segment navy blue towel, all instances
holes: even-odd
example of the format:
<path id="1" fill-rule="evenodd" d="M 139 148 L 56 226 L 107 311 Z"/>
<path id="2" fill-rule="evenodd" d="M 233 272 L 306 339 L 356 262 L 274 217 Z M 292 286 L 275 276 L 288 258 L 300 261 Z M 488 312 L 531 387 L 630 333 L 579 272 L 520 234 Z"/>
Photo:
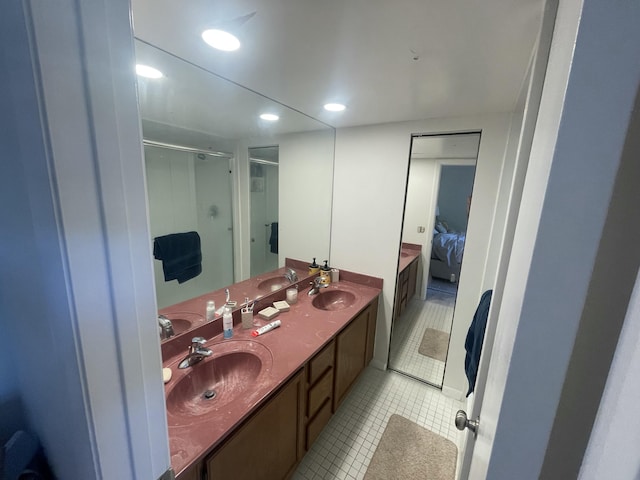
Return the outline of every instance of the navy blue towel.
<path id="1" fill-rule="evenodd" d="M 271 225 L 270 240 L 269 238 L 270 249 L 271 253 L 278 254 L 278 222 L 273 222 Z"/>
<path id="2" fill-rule="evenodd" d="M 154 238 L 154 258 L 162 261 L 165 281 L 178 280 L 178 283 L 183 283 L 199 275 L 202 271 L 202 259 L 200 238 L 197 232 L 193 231 L 191 232 L 171 234 Z"/>
<path id="3" fill-rule="evenodd" d="M 492 294 L 492 290 L 486 290 L 482 295 L 466 337 L 465 344 L 466 355 L 465 360 L 465 372 L 468 380 L 469 386 L 467 397 L 474 391 L 480 358 Z"/>

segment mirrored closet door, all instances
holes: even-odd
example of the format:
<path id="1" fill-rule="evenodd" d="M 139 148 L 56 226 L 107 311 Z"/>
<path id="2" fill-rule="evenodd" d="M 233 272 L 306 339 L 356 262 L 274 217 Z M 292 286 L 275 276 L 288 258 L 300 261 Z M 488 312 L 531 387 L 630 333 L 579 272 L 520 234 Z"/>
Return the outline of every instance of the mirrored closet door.
<path id="1" fill-rule="evenodd" d="M 441 388 L 449 349 L 464 346 L 450 346 L 449 341 L 465 246 L 468 217 L 473 195 L 473 185 L 481 133 L 413 136 L 405 203 L 403 231 L 400 252 L 389 361 L 390 368 Z"/>

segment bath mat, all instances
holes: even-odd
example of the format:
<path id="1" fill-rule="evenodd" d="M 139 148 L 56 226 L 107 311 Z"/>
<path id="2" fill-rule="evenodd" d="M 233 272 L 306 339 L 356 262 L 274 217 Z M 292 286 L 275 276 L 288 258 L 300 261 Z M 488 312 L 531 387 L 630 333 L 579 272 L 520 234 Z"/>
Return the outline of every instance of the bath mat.
<path id="1" fill-rule="evenodd" d="M 418 425 L 401 416 L 393 414 L 390 418 L 365 474 L 364 480 L 416 479 L 433 480 L 454 480 L 457 455 L 457 447 L 453 442 Z"/>
<path id="2" fill-rule="evenodd" d="M 436 329 L 426 328 L 422 340 L 418 349 L 419 354 L 430 357 L 445 363 L 447 354 L 450 334 Z"/>

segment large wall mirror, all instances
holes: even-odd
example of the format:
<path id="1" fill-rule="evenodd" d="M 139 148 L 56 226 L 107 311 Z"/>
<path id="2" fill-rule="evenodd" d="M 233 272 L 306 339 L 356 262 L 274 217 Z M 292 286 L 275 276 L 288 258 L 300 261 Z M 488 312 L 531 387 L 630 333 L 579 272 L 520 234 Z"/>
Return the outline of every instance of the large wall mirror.
<path id="1" fill-rule="evenodd" d="M 400 263 L 400 268 L 405 267 L 399 275 L 390 346 L 389 368 L 438 387 L 442 387 L 465 248 L 467 227 L 481 133 L 413 136 L 405 204 Z M 474 192 L 481 196 L 485 192 Z"/>
<path id="2" fill-rule="evenodd" d="M 331 201 L 335 132 L 333 128 L 270 99 L 224 79 L 209 71 L 141 40 L 136 40 L 136 63 L 157 69 L 156 78 L 138 76 L 138 90 L 143 132 L 151 233 L 153 238 L 176 234 L 198 232 L 202 257 L 200 274 L 182 283 L 175 280 L 165 281 L 161 261 L 154 260 L 157 301 L 160 309 L 282 266 L 287 258 L 305 260 L 329 258 L 330 242 Z M 277 116 L 278 120 L 260 118 L 265 113 Z"/>

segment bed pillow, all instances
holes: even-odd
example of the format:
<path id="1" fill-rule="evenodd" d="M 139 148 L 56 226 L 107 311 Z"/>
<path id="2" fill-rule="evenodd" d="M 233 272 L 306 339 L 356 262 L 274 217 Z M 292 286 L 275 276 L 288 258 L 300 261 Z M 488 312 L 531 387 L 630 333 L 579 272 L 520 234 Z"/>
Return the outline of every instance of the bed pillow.
<path id="1" fill-rule="evenodd" d="M 439 233 L 447 233 L 447 230 L 443 224 L 439 222 L 437 222 L 434 228 Z"/>

